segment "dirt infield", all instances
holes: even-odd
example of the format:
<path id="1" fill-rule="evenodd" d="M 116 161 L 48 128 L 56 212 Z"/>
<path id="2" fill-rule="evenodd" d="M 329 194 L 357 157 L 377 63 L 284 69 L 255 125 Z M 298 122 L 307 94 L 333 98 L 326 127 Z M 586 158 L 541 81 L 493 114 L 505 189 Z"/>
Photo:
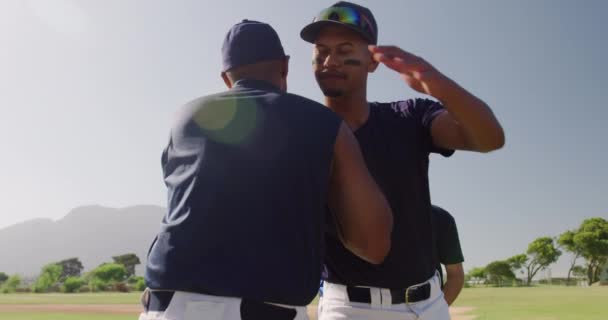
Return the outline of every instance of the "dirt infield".
<path id="1" fill-rule="evenodd" d="M 52 313 L 71 313 L 94 314 L 139 314 L 142 310 L 141 306 L 129 304 L 91 304 L 87 305 L 63 304 L 43 304 L 29 305 L 25 304 L 9 305 L 0 305 L 0 312 L 29 312 Z M 463 315 L 470 312 L 475 308 L 469 307 L 453 307 L 449 309 L 453 320 L 472 320 L 476 317 L 472 315 Z M 317 307 L 311 304 L 307 309 L 310 320 L 316 320 L 316 315 Z"/>
<path id="2" fill-rule="evenodd" d="M 477 318 L 477 316 L 475 315 L 470 315 L 469 313 L 473 311 L 476 308 L 470 307 L 450 307 L 450 311 L 451 319 L 454 320 L 473 320 Z"/>

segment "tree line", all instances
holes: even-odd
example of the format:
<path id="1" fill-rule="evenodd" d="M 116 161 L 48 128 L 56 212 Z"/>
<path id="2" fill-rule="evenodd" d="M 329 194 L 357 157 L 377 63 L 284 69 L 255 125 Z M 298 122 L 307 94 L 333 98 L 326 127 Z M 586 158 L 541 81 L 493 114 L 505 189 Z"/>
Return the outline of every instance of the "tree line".
<path id="1" fill-rule="evenodd" d="M 579 228 L 567 231 L 555 238 L 549 237 L 539 237 L 530 243 L 525 253 L 518 254 L 504 260 L 494 261 L 485 266 L 471 269 L 467 274 L 467 283 L 476 282 L 501 286 L 513 283 L 531 285 L 533 279 L 538 273 L 556 262 L 564 251 L 572 253 L 572 259 L 570 263 L 566 283 L 570 284 L 572 276 L 585 277 L 589 284 L 597 282 L 603 267 L 608 263 L 608 220 L 599 217 L 584 220 Z M 30 287 L 21 288 L 22 280 L 19 275 L 8 276 L 0 271 L 0 292 L 5 293 L 15 292 L 19 289 L 38 293 L 51 292 L 64 292 L 68 293 L 84 291 L 94 292 L 99 291 L 125 291 L 136 290 L 140 291 L 145 289 L 144 279 L 135 275 L 135 267 L 141 263 L 137 255 L 131 253 L 112 257 L 113 262 L 105 263 L 82 275 L 84 267 L 78 258 L 71 258 L 45 265 L 37 279 Z M 523 280 L 517 278 L 517 273 L 525 275 Z M 583 265 L 577 264 L 582 261 Z"/>
<path id="2" fill-rule="evenodd" d="M 74 293 L 85 291 L 91 292 L 106 291 L 116 291 L 127 292 L 132 290 L 143 291 L 145 288 L 144 278 L 135 275 L 135 267 L 141 263 L 139 258 L 134 253 L 130 253 L 112 257 L 112 262 L 103 263 L 89 272 L 83 274 L 84 267 L 80 260 L 74 257 L 56 262 L 50 263 L 42 267 L 40 274 L 30 286 L 26 287 L 22 287 L 22 278 L 18 275 L 9 276 L 0 271 L 0 292 L 5 293 L 13 293 L 18 291 L 33 292 L 37 293 L 56 292 Z"/>
<path id="3" fill-rule="evenodd" d="M 466 276 L 469 283 L 483 283 L 501 286 L 514 283 L 530 286 L 534 277 L 540 272 L 556 262 L 565 250 L 572 254 L 566 281 L 566 284 L 570 284 L 573 276 L 586 278 L 589 285 L 598 282 L 602 269 L 608 262 L 608 220 L 599 217 L 584 220 L 577 229 L 567 231 L 555 238 L 549 237 L 539 237 L 530 243 L 525 253 L 518 254 L 504 260 L 494 261 L 483 267 L 477 267 L 470 270 Z M 516 273 L 524 274 L 524 279 L 518 279 Z M 578 264 L 581 260 L 583 264 Z"/>

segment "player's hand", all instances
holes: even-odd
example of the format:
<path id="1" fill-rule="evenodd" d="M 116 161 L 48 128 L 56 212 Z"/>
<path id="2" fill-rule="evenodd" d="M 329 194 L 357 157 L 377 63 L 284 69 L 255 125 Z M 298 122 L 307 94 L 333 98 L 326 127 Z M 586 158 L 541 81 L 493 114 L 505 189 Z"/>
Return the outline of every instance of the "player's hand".
<path id="1" fill-rule="evenodd" d="M 389 68 L 399 73 L 401 76 L 411 88 L 421 93 L 429 95 L 438 98 L 446 85 L 449 85 L 450 80 L 442 74 L 429 63 L 422 58 L 407 52 L 395 46 L 376 46 L 370 45 L 369 49 L 373 56 L 373 59 L 385 65 Z"/>

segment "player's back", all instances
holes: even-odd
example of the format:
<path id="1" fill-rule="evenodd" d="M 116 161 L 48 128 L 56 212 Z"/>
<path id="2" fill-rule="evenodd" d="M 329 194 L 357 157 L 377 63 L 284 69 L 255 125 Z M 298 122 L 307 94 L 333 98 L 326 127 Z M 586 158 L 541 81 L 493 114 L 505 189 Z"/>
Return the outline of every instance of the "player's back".
<path id="1" fill-rule="evenodd" d="M 223 296 L 234 296 L 294 305 L 305 305 L 315 296 L 321 269 L 322 224 L 335 138 L 341 121 L 332 112 L 316 102 L 294 95 L 282 92 L 267 82 L 241 79 L 230 91 L 194 100 L 180 110 L 162 158 L 164 174 L 169 193 L 168 213 L 163 221 L 163 227 L 152 247 L 146 274 L 149 287 L 206 293 Z"/>

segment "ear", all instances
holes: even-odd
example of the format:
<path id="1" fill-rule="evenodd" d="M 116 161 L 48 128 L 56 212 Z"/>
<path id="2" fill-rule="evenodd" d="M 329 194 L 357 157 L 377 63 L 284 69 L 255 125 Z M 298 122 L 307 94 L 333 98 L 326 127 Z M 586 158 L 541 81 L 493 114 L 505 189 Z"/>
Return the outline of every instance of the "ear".
<path id="1" fill-rule="evenodd" d="M 289 72 L 289 56 L 286 56 L 286 57 L 281 65 L 280 75 L 281 75 L 280 83 L 280 87 L 282 91 L 287 91 L 287 76 Z"/>
<path id="2" fill-rule="evenodd" d="M 283 69 L 281 73 L 281 74 L 283 78 L 287 78 L 287 77 L 289 70 L 289 62 L 290 56 L 286 56 L 283 63 Z"/>
<path id="3" fill-rule="evenodd" d="M 370 57 L 371 59 L 370 63 L 368 65 L 368 73 L 372 73 L 378 68 L 379 64 L 379 62 Z"/>
<path id="4" fill-rule="evenodd" d="M 221 72 L 221 76 L 225 84 L 228 88 L 229 89 L 231 89 L 233 85 L 231 81 L 227 75 L 226 72 Z"/>

